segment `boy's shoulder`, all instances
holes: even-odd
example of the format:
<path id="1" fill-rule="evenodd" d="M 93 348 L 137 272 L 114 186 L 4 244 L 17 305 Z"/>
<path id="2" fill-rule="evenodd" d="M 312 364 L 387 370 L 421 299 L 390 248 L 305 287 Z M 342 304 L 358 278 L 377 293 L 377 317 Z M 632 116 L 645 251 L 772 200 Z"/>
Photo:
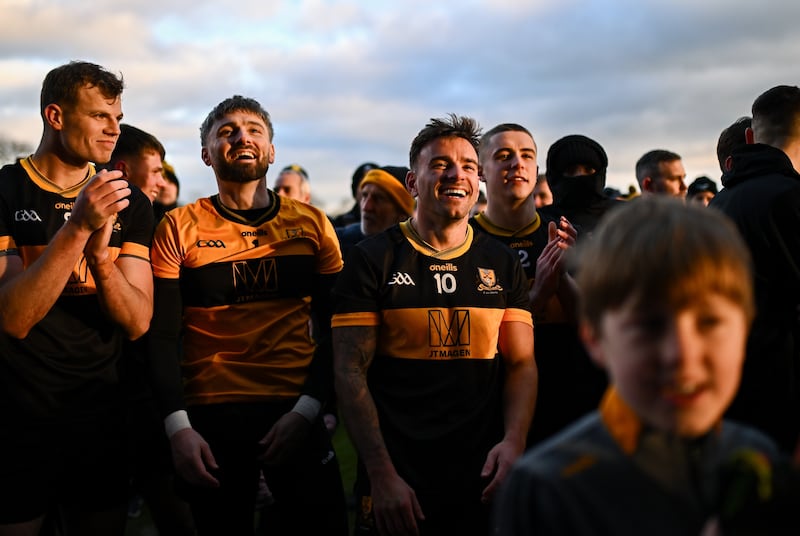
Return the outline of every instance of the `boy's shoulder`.
<path id="1" fill-rule="evenodd" d="M 536 474 L 545 479 L 557 479 L 577 475 L 592 467 L 597 467 L 600 461 L 606 463 L 621 455 L 620 450 L 604 424 L 599 410 L 590 413 L 547 440 L 529 450 L 517 463 L 518 470 L 532 474 Z"/>

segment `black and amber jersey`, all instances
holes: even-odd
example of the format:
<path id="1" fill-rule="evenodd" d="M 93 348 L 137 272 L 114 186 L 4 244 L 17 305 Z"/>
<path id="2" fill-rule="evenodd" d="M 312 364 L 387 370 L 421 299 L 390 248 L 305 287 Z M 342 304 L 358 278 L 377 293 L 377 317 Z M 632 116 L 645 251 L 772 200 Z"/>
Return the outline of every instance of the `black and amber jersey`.
<path id="1" fill-rule="evenodd" d="M 124 335 L 100 308 L 94 280 L 85 260 L 81 258 L 75 267 L 60 297 L 42 320 L 21 340 L 0 333 L 0 419 L 10 412 L 32 418 L 50 418 L 59 412 L 78 413 L 100 409 L 109 394 L 117 391 L 117 364 Z M 49 242 L 69 217 L 76 198 L 95 171 L 91 165 L 85 180 L 64 191 L 38 172 L 29 158 L 0 169 L 0 256 L 18 255 L 26 269 L 41 256 Z M 130 205 L 119 213 L 110 240 L 110 256 L 115 260 L 120 256 L 134 256 L 148 262 L 153 215 L 149 201 L 137 188 L 131 187 Z"/>
<path id="2" fill-rule="evenodd" d="M 476 230 L 485 233 L 507 245 L 518 254 L 520 263 L 524 270 L 529 282 L 529 286 L 532 286 L 536 276 L 536 261 L 548 243 L 548 225 L 550 220 L 544 218 L 537 212 L 535 218 L 526 226 L 517 230 L 510 230 L 497 226 L 486 217 L 484 213 L 480 213 L 471 218 L 470 222 Z M 534 320 L 536 325 L 565 323 L 565 315 L 558 300 L 554 296 L 546 305 L 543 311 L 536 312 Z"/>
<path id="3" fill-rule="evenodd" d="M 528 437 L 528 446 L 548 437 L 582 415 L 596 407 L 607 384 L 605 373 L 593 364 L 578 336 L 577 325 L 573 316 L 565 314 L 558 297 L 554 296 L 546 304 L 543 311 L 535 312 L 535 353 L 539 377 L 536 412 Z M 551 221 L 558 222 L 550 216 L 537 211 L 537 215 L 529 225 L 514 231 L 497 226 L 481 212 L 469 221 L 480 234 L 485 233 L 515 250 L 532 286 L 536 276 L 536 263 L 548 241 L 548 226 Z"/>
<path id="4" fill-rule="evenodd" d="M 167 212 L 157 228 L 151 254 L 158 289 L 159 280 L 179 282 L 182 320 L 182 371 L 186 405 L 297 398 L 305 384 L 316 345 L 309 329 L 315 285 L 321 275 L 334 275 L 342 269 L 342 259 L 336 235 L 326 215 L 312 206 L 280 197 L 270 190 L 271 205 L 253 222 L 223 206 L 216 195 Z M 154 312 L 154 330 L 160 330 L 161 310 Z"/>
<path id="5" fill-rule="evenodd" d="M 379 326 L 376 354 L 368 372 L 368 385 L 377 409 L 385 442 L 397 471 L 419 493 L 474 493 L 480 486 L 479 473 L 489 449 L 503 436 L 502 401 L 503 366 L 497 350 L 500 323 L 514 321 L 531 324 L 524 273 L 512 251 L 485 235 L 474 234 L 470 226 L 465 244 L 444 252 L 432 253 L 406 222 L 363 241 L 351 249 L 347 263 L 335 287 L 335 310 L 332 327 Z"/>

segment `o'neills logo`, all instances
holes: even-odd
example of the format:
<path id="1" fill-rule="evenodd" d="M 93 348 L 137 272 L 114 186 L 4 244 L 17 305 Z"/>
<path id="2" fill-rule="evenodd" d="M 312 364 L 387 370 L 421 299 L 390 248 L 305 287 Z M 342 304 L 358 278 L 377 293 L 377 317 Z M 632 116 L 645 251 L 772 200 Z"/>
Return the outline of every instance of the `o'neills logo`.
<path id="1" fill-rule="evenodd" d="M 453 272 L 458 271 L 458 267 L 454 264 L 449 262 L 444 264 L 434 264 L 429 266 L 429 270 L 434 272 L 438 271 L 442 271 Z"/>
<path id="2" fill-rule="evenodd" d="M 73 206 L 74 206 L 74 202 L 65 203 L 63 202 L 58 202 L 54 204 L 54 208 L 57 210 L 72 210 Z"/>

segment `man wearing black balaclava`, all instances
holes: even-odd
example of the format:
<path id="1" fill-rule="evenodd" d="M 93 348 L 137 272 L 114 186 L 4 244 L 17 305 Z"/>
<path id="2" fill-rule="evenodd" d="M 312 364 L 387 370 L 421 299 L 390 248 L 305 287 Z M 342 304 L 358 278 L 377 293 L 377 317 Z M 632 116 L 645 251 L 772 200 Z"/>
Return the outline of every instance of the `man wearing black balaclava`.
<path id="1" fill-rule="evenodd" d="M 564 216 L 577 228 L 579 240 L 588 237 L 606 211 L 624 202 L 606 197 L 602 192 L 605 186 L 608 161 L 606 153 L 599 143 L 583 135 L 568 135 L 553 143 L 548 151 L 546 159 L 546 176 L 552 192 L 554 201 L 550 207 L 539 209 L 543 213 L 548 212 L 555 217 Z"/>

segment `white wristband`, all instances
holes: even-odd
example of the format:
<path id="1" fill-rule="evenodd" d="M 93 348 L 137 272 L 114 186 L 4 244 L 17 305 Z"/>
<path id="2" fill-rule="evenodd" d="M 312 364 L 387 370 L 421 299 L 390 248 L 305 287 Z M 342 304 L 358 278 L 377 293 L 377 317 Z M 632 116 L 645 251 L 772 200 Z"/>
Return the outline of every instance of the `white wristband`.
<path id="1" fill-rule="evenodd" d="M 317 400 L 307 395 L 301 395 L 297 402 L 291 411 L 299 414 L 309 421 L 313 423 L 317 416 L 321 408 L 321 403 Z"/>
<path id="2" fill-rule="evenodd" d="M 191 427 L 186 410 L 177 410 L 166 417 L 164 420 L 165 429 L 167 437 L 170 438 L 179 431 Z"/>

